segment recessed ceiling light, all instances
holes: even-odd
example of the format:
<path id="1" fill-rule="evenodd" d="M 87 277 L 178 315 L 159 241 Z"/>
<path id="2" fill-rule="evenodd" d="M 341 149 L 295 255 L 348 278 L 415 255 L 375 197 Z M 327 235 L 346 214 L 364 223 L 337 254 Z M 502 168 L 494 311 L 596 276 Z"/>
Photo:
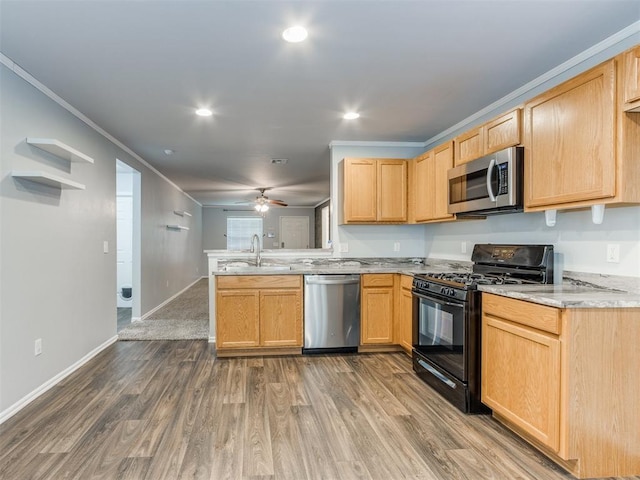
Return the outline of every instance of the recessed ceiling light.
<path id="1" fill-rule="evenodd" d="M 356 119 L 360 117 L 360 114 L 356 112 L 348 112 L 343 115 L 344 120 L 345 119 L 348 120 L 352 120 Z"/>
<path id="2" fill-rule="evenodd" d="M 174 154 L 175 152 L 174 150 L 170 149 L 164 149 L 164 151 L 165 155 L 170 156 Z"/>
<path id="3" fill-rule="evenodd" d="M 292 43 L 296 43 L 304 41 L 307 38 L 308 34 L 307 30 L 301 26 L 294 26 L 284 30 L 282 34 L 283 39 L 288 42 Z"/>
<path id="4" fill-rule="evenodd" d="M 205 117 L 210 116 L 212 115 L 212 111 L 210 109 L 206 108 L 200 108 L 195 111 L 195 112 L 197 115 Z"/>
<path id="5" fill-rule="evenodd" d="M 283 165 L 288 163 L 288 159 L 284 158 L 272 158 L 271 160 L 271 164 Z"/>

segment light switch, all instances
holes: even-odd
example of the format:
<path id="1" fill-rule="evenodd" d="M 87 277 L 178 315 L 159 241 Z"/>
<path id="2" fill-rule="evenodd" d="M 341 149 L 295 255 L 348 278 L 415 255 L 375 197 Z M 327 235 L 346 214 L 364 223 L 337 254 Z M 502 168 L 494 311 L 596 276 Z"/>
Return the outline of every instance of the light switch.
<path id="1" fill-rule="evenodd" d="M 107 241 L 103 241 L 103 252 L 104 254 L 108 254 L 109 252 L 109 242 Z"/>

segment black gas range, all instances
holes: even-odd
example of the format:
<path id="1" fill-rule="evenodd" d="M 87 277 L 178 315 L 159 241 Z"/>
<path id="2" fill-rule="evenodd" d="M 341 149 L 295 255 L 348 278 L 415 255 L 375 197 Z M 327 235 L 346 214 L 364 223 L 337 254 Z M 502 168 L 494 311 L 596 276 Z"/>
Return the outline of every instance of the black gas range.
<path id="1" fill-rule="evenodd" d="M 512 245 L 476 244 L 471 257 L 473 264 L 471 272 L 456 271 L 452 272 L 419 274 L 414 276 L 412 293 L 413 301 L 413 368 L 420 377 L 465 413 L 483 413 L 489 410 L 480 403 L 481 296 L 478 285 L 502 285 L 532 283 L 553 283 L 553 245 Z"/>

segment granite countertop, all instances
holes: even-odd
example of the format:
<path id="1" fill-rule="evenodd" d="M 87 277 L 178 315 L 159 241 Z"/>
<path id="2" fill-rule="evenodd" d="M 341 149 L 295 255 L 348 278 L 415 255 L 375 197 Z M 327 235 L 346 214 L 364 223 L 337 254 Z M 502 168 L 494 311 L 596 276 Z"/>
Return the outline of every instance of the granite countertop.
<path id="1" fill-rule="evenodd" d="M 215 275 L 249 275 L 298 274 L 351 274 L 374 273 L 398 273 L 411 275 L 417 273 L 463 271 L 470 271 L 471 266 L 470 262 L 455 262 L 436 260 L 426 262 L 422 259 L 384 259 L 372 258 L 352 260 L 342 259 L 300 259 L 293 262 L 279 261 L 264 258 L 260 267 L 256 267 L 253 261 L 240 261 L 234 260 L 219 263 L 218 270 L 211 272 Z"/>
<path id="2" fill-rule="evenodd" d="M 421 273 L 471 272 L 472 262 L 454 261 L 440 259 L 410 258 L 357 258 L 353 259 L 323 258 L 263 258 L 262 267 L 256 267 L 253 258 L 244 257 L 237 258 L 226 258 L 217 264 L 217 269 L 210 273 L 214 275 L 339 274 L 388 273 L 398 273 L 410 275 Z M 628 277 L 620 277 L 574 272 L 565 272 L 563 284 L 545 285 L 479 285 L 479 291 L 486 292 L 559 308 L 640 308 L 640 292 L 638 288 L 639 279 Z"/>
<path id="3" fill-rule="evenodd" d="M 563 308 L 640 308 L 640 295 L 633 293 L 617 290 L 584 285 L 574 285 L 570 281 L 560 284 L 538 285 L 482 285 L 478 287 L 480 291 L 554 307 Z"/>

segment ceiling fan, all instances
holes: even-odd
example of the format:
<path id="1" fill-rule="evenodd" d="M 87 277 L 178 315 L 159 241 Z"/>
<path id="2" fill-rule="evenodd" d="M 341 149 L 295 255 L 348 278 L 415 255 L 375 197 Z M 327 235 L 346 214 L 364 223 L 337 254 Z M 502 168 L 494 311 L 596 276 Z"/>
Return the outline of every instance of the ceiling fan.
<path id="1" fill-rule="evenodd" d="M 270 205 L 287 206 L 287 204 L 281 200 L 271 199 L 265 195 L 264 191 L 270 190 L 270 188 L 258 188 L 254 190 L 260 191 L 260 195 L 256 197 L 254 202 L 255 206 L 254 205 L 255 210 L 261 213 L 268 211 Z M 244 201 L 240 203 L 245 203 Z"/>

